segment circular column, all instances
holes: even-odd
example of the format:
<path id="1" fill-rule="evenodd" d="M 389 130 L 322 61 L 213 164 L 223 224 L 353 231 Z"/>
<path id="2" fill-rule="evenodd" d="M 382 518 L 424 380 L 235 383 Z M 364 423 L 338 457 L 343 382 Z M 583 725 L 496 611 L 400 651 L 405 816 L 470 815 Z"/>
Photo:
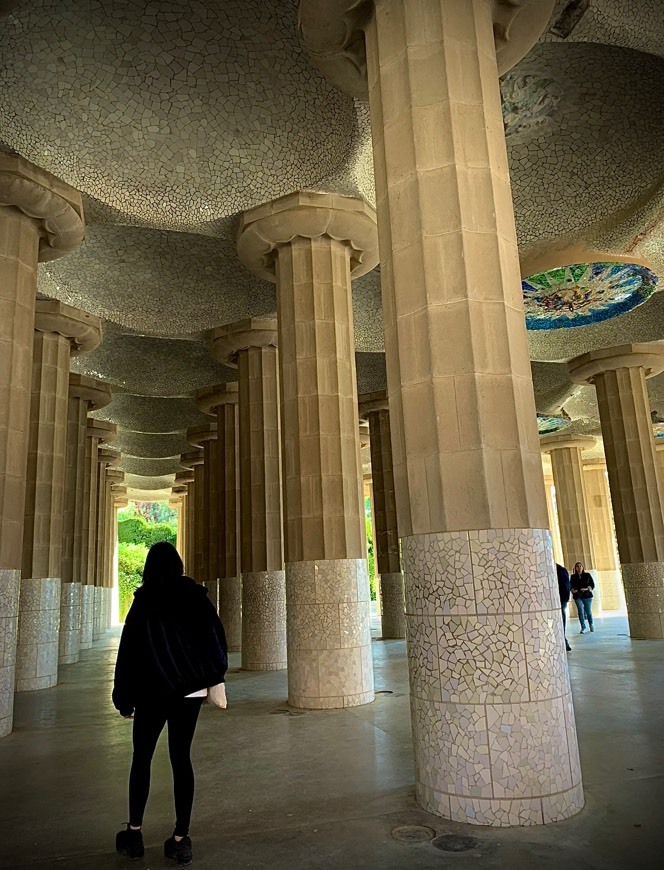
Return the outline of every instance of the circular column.
<path id="1" fill-rule="evenodd" d="M 187 440 L 194 446 L 202 449 L 203 463 L 195 467 L 194 473 L 198 492 L 200 515 L 200 523 L 197 528 L 195 567 L 197 581 L 204 584 L 213 603 L 217 608 L 219 575 L 217 562 L 218 542 L 218 528 L 217 470 L 218 460 L 217 427 L 216 421 L 190 428 L 187 432 Z"/>
<path id="2" fill-rule="evenodd" d="M 397 515 L 388 399 L 385 392 L 360 395 L 359 400 L 360 416 L 368 420 L 372 475 L 374 531 L 374 544 L 377 570 L 380 577 L 381 622 L 383 639 L 404 638 L 406 634 L 404 588 L 397 523 Z"/>
<path id="3" fill-rule="evenodd" d="M 111 542 L 113 521 L 110 482 L 107 476 L 108 471 L 118 465 L 121 459 L 121 454 L 116 451 L 102 447 L 98 452 L 98 510 L 97 535 L 96 568 L 98 579 L 101 583 L 103 601 L 100 627 L 102 631 L 111 625 L 112 615 L 113 579 L 111 567 L 115 549 L 115 541 Z"/>
<path id="4" fill-rule="evenodd" d="M 80 194 L 51 175 L 18 156 L 0 153 L 0 351 L 0 417 L 7 432 L 0 442 L 0 634 L 5 639 L 0 648 L 0 737 L 10 734 L 12 728 L 19 604 L 19 591 L 22 556 L 27 459 L 28 455 L 31 386 L 31 366 L 34 338 L 34 320 L 38 262 L 57 258 L 75 249 L 84 237 L 84 220 Z"/>
<path id="5" fill-rule="evenodd" d="M 51 687 L 57 684 L 60 616 L 64 483 L 70 356 L 92 351 L 101 342 L 101 327 L 99 319 L 57 301 L 44 299 L 36 301 L 25 511 L 16 676 L 16 691 L 32 691 Z"/>
<path id="6" fill-rule="evenodd" d="M 229 652 L 240 652 L 242 642 L 242 582 L 240 562 L 240 510 L 238 428 L 238 389 L 237 382 L 213 386 L 197 392 L 197 402 L 200 409 L 209 414 L 216 414 L 217 421 L 218 459 L 215 477 L 217 497 L 216 507 L 217 511 L 216 560 L 219 582 L 219 615 L 224 626 Z"/>
<path id="7" fill-rule="evenodd" d="M 371 270 L 377 262 L 375 214 L 365 202 L 349 197 L 299 192 L 244 213 L 238 238 L 238 253 L 245 264 L 260 276 L 276 282 L 282 407 L 282 450 L 285 487 L 284 524 L 286 567 L 289 704 L 305 708 L 336 708 L 365 704 L 374 700 L 370 624 L 370 598 L 367 571 L 350 279 Z"/>
<path id="8" fill-rule="evenodd" d="M 286 643 L 286 594 L 283 552 L 282 486 L 277 333 L 277 320 L 250 319 L 217 329 L 212 334 L 212 353 L 220 362 L 238 367 L 241 561 L 242 579 L 242 669 L 259 671 L 283 669 L 287 666 Z"/>
<path id="9" fill-rule="evenodd" d="M 193 467 L 176 473 L 175 481 L 177 489 L 182 491 L 184 496 L 182 521 L 184 530 L 183 535 L 183 544 L 181 548 L 181 553 L 185 566 L 185 573 L 193 573 L 193 521 L 194 499 L 194 478 Z M 184 467 L 185 455 L 181 457 L 181 463 Z"/>
<path id="10" fill-rule="evenodd" d="M 596 578 L 601 589 L 601 602 L 603 611 L 624 611 L 625 602 L 614 531 L 614 525 L 606 466 L 604 462 L 589 461 L 584 463 L 583 469 L 587 499 L 588 513 L 595 557 Z"/>
<path id="11" fill-rule="evenodd" d="M 100 466 L 102 447 L 116 440 L 117 432 L 117 425 L 104 421 L 88 419 L 87 436 L 90 441 L 90 476 L 91 482 L 90 493 L 89 528 L 87 543 L 88 582 L 94 586 L 92 637 L 93 642 L 99 639 L 102 633 L 105 608 L 105 593 L 106 573 L 103 561 L 98 561 L 99 535 L 104 536 L 105 530 L 103 523 L 104 518 L 104 508 L 103 504 L 106 495 L 104 485 L 100 490 L 100 484 L 105 484 L 105 480 L 100 480 Z M 100 529 L 100 519 L 103 524 Z"/>
<path id="12" fill-rule="evenodd" d="M 631 344 L 593 351 L 576 358 L 568 364 L 571 378 L 577 383 L 594 384 L 596 389 L 604 447 L 631 637 L 664 639 L 664 490 L 658 474 L 646 378 L 664 372 L 664 346 L 657 344 Z"/>
<path id="13" fill-rule="evenodd" d="M 87 445 L 88 412 L 105 407 L 112 400 L 109 386 L 90 377 L 72 373 L 69 377 L 69 394 L 67 428 L 67 449 L 65 475 L 65 503 L 63 517 L 62 585 L 59 648 L 59 664 L 69 664 L 78 662 L 81 648 L 86 648 L 91 642 L 94 606 L 94 586 L 88 585 L 88 552 L 85 528 L 89 526 L 91 464 L 86 463 Z"/>
<path id="14" fill-rule="evenodd" d="M 204 505 L 203 454 L 202 449 L 181 455 L 181 463 L 191 477 L 191 481 L 189 485 L 190 496 L 189 511 L 189 535 L 188 552 L 185 562 L 185 569 L 189 575 L 195 578 L 202 567 L 202 561 L 204 524 L 203 509 Z"/>

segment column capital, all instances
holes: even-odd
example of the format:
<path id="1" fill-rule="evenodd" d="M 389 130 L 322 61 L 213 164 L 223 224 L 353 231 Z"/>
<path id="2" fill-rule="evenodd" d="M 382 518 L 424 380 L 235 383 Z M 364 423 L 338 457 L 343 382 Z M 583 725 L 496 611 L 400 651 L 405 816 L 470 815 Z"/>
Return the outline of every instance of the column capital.
<path id="1" fill-rule="evenodd" d="M 252 347 L 270 347 L 277 348 L 277 318 L 249 318 L 214 329 L 211 340 L 211 353 L 218 361 L 236 368 L 239 353 Z"/>
<path id="2" fill-rule="evenodd" d="M 385 411 L 389 411 L 389 403 L 386 391 L 376 391 L 359 395 L 358 398 L 359 414 L 361 419 L 365 419 L 369 415 L 374 412 Z"/>
<path id="3" fill-rule="evenodd" d="M 102 330 L 100 318 L 56 300 L 50 299 L 37 299 L 35 311 L 35 330 L 39 332 L 58 334 L 70 340 L 71 346 L 71 354 L 75 356 L 89 352 L 98 347 L 102 339 Z"/>
<path id="4" fill-rule="evenodd" d="M 111 443 L 117 439 L 117 425 L 106 421 L 90 418 L 87 422 L 87 429 L 86 433 L 87 437 L 97 438 L 101 444 L 106 444 Z"/>
<path id="5" fill-rule="evenodd" d="M 243 214 L 238 235 L 237 248 L 241 261 L 256 274 L 271 282 L 276 282 L 275 252 L 281 245 L 286 245 L 297 237 L 313 239 L 325 236 L 337 241 L 346 242 L 351 250 L 350 263 L 352 277 L 358 277 L 372 270 L 379 261 L 375 210 L 365 200 L 355 197 L 306 191 L 300 191 L 248 210 Z"/>
<path id="6" fill-rule="evenodd" d="M 83 240 L 85 227 L 81 194 L 51 174 L 37 167 L 20 156 L 0 153 L 0 206 L 13 207 L 38 224 L 40 232 L 39 261 L 43 262 L 56 259 L 76 249 Z"/>
<path id="7" fill-rule="evenodd" d="M 187 470 L 176 472 L 175 481 L 176 486 L 186 488 L 186 485 L 194 481 L 194 474 L 192 468 L 187 468 Z M 181 465 L 186 456 L 192 456 L 190 454 L 183 454 L 181 458 Z"/>
<path id="8" fill-rule="evenodd" d="M 594 350 L 577 357 L 568 362 L 568 371 L 573 382 L 583 384 L 593 384 L 596 377 L 605 372 L 625 368 L 643 368 L 646 379 L 664 372 L 664 345 L 655 343 L 635 343 Z"/>
<path id="9" fill-rule="evenodd" d="M 562 449 L 572 449 L 577 448 L 582 451 L 592 449 L 597 444 L 597 438 L 590 435 L 567 435 L 563 434 L 546 436 L 540 440 L 540 444 L 542 452 L 549 453 Z"/>
<path id="10" fill-rule="evenodd" d="M 107 469 L 107 479 L 111 484 L 112 488 L 117 491 L 115 488 L 123 485 L 125 478 L 125 473 L 117 469 Z"/>
<path id="11" fill-rule="evenodd" d="M 115 450 L 111 450 L 103 447 L 98 450 L 98 462 L 108 468 L 116 467 L 121 461 L 121 454 Z"/>
<path id="12" fill-rule="evenodd" d="M 182 453 L 180 462 L 183 468 L 190 470 L 194 468 L 194 466 L 203 464 L 204 460 L 203 449 L 198 449 L 187 453 L 183 454 Z M 177 472 L 176 474 L 176 480 L 177 478 Z"/>
<path id="13" fill-rule="evenodd" d="M 219 384 L 198 390 L 196 394 L 196 403 L 198 408 L 205 413 L 214 416 L 217 408 L 225 404 L 237 404 L 239 395 L 237 382 L 229 382 L 231 383 Z"/>
<path id="14" fill-rule="evenodd" d="M 72 398 L 78 398 L 87 402 L 89 406 L 89 411 L 94 411 L 99 410 L 107 406 L 110 402 L 112 398 L 111 389 L 109 385 L 101 381 L 76 373 L 70 373 L 69 380 L 69 396 Z"/>
<path id="15" fill-rule="evenodd" d="M 372 14 L 373 4 L 370 0 L 300 0 L 298 20 L 304 43 L 314 65 L 330 82 L 349 95 L 366 100 L 368 95 L 366 49 L 363 31 Z M 501 76 L 518 63 L 532 48 L 545 30 L 555 6 L 555 0 L 487 0 L 491 5 L 498 71 Z"/>
<path id="16" fill-rule="evenodd" d="M 217 440 L 217 423 L 212 421 L 188 429 L 186 435 L 188 441 L 192 446 L 202 448 L 206 442 Z"/>

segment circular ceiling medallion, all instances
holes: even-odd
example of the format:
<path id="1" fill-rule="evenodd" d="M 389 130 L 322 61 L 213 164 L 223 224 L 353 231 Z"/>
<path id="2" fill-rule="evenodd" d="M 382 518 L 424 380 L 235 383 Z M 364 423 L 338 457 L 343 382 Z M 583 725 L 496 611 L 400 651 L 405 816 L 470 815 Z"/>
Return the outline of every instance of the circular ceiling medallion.
<path id="1" fill-rule="evenodd" d="M 558 416 L 552 416 L 541 414 L 537 414 L 538 433 L 541 436 L 552 434 L 568 427 L 571 423 L 570 417 Z"/>
<path id="2" fill-rule="evenodd" d="M 536 274 L 522 280 L 522 286 L 527 328 L 531 330 L 545 330 L 592 325 L 630 311 L 647 300 L 656 291 L 657 277 L 650 269 L 638 264 L 607 262 L 572 264 Z"/>

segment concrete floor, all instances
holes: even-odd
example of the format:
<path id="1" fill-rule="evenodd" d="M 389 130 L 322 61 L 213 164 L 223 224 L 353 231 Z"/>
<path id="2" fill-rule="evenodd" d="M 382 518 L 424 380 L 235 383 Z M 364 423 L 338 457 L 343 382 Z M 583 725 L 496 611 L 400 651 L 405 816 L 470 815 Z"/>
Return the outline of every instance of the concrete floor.
<path id="1" fill-rule="evenodd" d="M 393 692 L 378 696 L 374 704 L 358 709 L 289 715 L 283 703 L 286 695 L 286 673 L 238 673 L 236 656 L 228 680 L 229 710 L 204 709 L 193 749 L 198 776 L 192 835 L 198 868 L 290 868 L 366 868 L 427 870 L 444 867 L 556 869 L 662 868 L 664 858 L 664 642 L 630 642 L 625 618 L 604 618 L 594 635 L 578 636 L 573 625 L 569 634 L 574 651 L 569 655 L 586 790 L 587 808 L 575 819 L 542 828 L 488 829 L 449 823 L 421 812 L 414 801 L 405 650 L 403 641 L 374 642 L 376 689 Z M 163 739 L 153 769 L 153 787 L 145 822 L 146 861 L 129 863 L 113 853 L 114 835 L 126 818 L 125 796 L 132 724 L 119 718 L 110 705 L 110 684 L 119 632 L 113 631 L 83 655 L 81 663 L 63 668 L 58 688 L 18 696 L 15 733 L 0 742 L 0 807 L 4 836 L 0 853 L 0 868 L 20 868 L 152 868 L 165 866 L 160 844 L 172 831 L 171 780 Z M 408 844 L 393 839 L 391 831 L 401 825 L 428 825 L 438 833 L 459 832 L 478 838 L 478 848 L 462 853 L 441 852 L 428 843 Z"/>

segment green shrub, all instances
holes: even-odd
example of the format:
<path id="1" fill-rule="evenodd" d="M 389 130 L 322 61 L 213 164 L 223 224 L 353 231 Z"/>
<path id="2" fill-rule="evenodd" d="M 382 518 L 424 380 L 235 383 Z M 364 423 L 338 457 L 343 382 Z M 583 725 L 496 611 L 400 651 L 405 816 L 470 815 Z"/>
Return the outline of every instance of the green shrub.
<path id="1" fill-rule="evenodd" d="M 147 522 L 141 516 L 134 516 L 118 521 L 118 543 L 141 544 L 149 548 L 153 544 L 160 541 L 168 541 L 175 545 L 177 536 L 176 529 L 171 524 Z"/>
<path id="2" fill-rule="evenodd" d="M 120 621 L 123 622 L 131 605 L 134 592 L 142 583 L 142 573 L 148 549 L 144 544 L 120 542 L 118 546 L 118 572 L 119 594 L 119 613 Z"/>

